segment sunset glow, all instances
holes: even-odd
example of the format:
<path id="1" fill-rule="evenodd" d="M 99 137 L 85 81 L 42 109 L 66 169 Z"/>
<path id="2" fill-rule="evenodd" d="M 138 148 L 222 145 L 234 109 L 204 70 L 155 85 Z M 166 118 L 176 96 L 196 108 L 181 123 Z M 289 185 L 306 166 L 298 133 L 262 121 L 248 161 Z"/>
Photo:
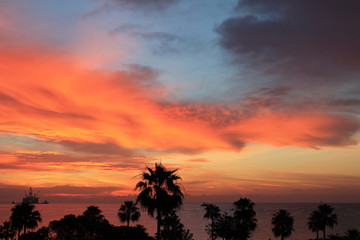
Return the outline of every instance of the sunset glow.
<path id="1" fill-rule="evenodd" d="M 337 39 L 328 39 L 328 45 L 320 45 L 326 28 L 319 23 L 320 33 L 311 40 L 304 38 L 294 50 L 283 42 L 289 37 L 285 31 L 277 36 L 276 25 L 284 21 L 297 34 L 311 34 L 312 30 L 297 29 L 298 24 L 307 24 L 304 18 L 293 20 L 290 13 L 296 11 L 314 21 L 319 17 L 316 12 L 305 12 L 312 7 L 297 8 L 291 3 L 283 17 L 278 19 L 258 11 L 257 4 L 272 13 L 278 10 L 264 0 L 248 1 L 209 1 L 199 10 L 192 1 L 161 1 L 157 8 L 149 7 L 143 0 L 133 4 L 128 1 L 96 0 L 65 4 L 39 0 L 31 2 L 17 1 L 2 1 L 0 8 L 0 202 L 7 202 L 20 199 L 28 186 L 39 190 L 42 198 L 53 202 L 82 201 L 119 201 L 119 197 L 133 195 L 138 173 L 146 167 L 162 161 L 169 169 L 178 168 L 189 201 L 208 199 L 231 201 L 239 196 L 251 196 L 257 201 L 360 201 L 360 166 L 359 131 L 360 87 L 359 74 L 360 54 L 349 49 L 360 49 L 360 34 L 349 29 L 342 34 L 354 34 L 354 42 L 344 43 Z M 236 35 L 238 30 L 261 39 L 272 36 L 283 40 L 279 42 L 251 42 L 250 37 Z M 339 12 L 339 25 L 348 26 L 347 18 L 342 19 Z M 330 4 L 327 14 L 333 14 L 337 7 Z M 268 22 L 267 32 L 263 33 L 261 22 Z M 258 17 L 256 21 L 244 18 L 244 14 Z M 187 26 L 187 18 L 194 20 L 194 26 Z"/>

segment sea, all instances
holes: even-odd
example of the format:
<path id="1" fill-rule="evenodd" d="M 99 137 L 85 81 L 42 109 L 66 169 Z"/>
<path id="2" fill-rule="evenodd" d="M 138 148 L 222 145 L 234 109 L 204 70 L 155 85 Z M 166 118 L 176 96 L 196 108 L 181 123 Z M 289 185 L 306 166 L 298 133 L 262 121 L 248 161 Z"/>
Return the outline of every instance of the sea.
<path id="1" fill-rule="evenodd" d="M 317 233 L 312 233 L 307 227 L 307 223 L 310 213 L 316 209 L 319 203 L 256 203 L 255 208 L 258 225 L 257 229 L 253 232 L 252 240 L 264 240 L 275 239 L 271 230 L 271 219 L 273 214 L 280 209 L 287 209 L 295 219 L 294 228 L 295 230 L 289 239 L 296 240 L 303 240 L 314 239 Z M 52 203 L 48 204 L 40 204 L 36 205 L 36 209 L 40 211 L 43 220 L 40 226 L 47 226 L 50 221 L 60 219 L 65 215 L 70 214 L 81 215 L 86 209 L 86 207 L 91 205 L 98 206 L 107 220 L 114 225 L 121 225 L 117 216 L 117 212 L 121 204 L 108 203 L 104 204 L 72 203 Z M 200 203 L 185 203 L 183 208 L 178 212 L 182 222 L 193 234 L 195 240 L 207 240 L 209 237 L 205 230 L 205 226 L 209 221 L 203 218 L 204 210 Z M 334 209 L 334 213 L 336 213 L 338 218 L 338 224 L 332 230 L 328 228 L 327 233 L 337 234 L 335 233 L 343 234 L 346 230 L 355 228 L 360 230 L 360 203 L 329 203 Z M 152 236 L 156 230 L 156 221 L 147 215 L 146 212 L 142 212 L 140 220 L 138 223 L 143 225 Z M 4 221 L 8 220 L 11 212 L 12 204 L 0 204 L 0 224 Z M 217 205 L 224 211 L 231 213 L 233 207 L 231 203 L 212 203 Z"/>

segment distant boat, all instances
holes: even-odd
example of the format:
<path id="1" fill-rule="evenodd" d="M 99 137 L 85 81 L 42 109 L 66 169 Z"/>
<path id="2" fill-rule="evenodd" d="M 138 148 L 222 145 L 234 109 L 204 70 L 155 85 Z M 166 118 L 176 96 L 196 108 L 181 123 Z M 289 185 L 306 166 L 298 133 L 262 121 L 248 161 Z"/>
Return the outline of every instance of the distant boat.
<path id="1" fill-rule="evenodd" d="M 17 201 L 12 201 L 11 204 L 17 204 Z"/>

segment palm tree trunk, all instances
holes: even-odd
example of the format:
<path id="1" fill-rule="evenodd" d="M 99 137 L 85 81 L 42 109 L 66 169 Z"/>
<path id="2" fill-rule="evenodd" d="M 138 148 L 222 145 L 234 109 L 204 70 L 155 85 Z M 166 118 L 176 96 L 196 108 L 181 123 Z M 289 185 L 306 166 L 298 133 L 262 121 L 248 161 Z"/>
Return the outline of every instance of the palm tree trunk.
<path id="1" fill-rule="evenodd" d="M 316 230 L 317 234 L 317 238 L 316 239 L 318 240 L 319 238 L 319 230 L 318 229 Z"/>
<path id="2" fill-rule="evenodd" d="M 326 238 L 325 228 L 324 226 L 323 233 L 323 239 L 325 240 L 326 239 L 325 236 Z"/>

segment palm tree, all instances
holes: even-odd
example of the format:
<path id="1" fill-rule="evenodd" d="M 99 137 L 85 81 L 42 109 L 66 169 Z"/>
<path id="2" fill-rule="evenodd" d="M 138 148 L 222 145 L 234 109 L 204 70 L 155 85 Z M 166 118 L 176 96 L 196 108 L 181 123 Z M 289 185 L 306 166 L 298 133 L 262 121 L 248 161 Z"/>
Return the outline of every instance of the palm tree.
<path id="1" fill-rule="evenodd" d="M 103 226 L 107 225 L 109 223 L 104 216 L 103 214 L 102 216 L 102 211 L 96 206 L 88 206 L 86 210 L 87 211 L 84 211 L 82 215 L 78 216 L 78 219 L 80 227 L 80 235 L 82 235 L 82 239 L 85 240 L 94 240 L 99 239 L 99 237 L 100 233 L 103 228 Z"/>
<path id="2" fill-rule="evenodd" d="M 319 211 L 321 215 L 322 224 L 323 230 L 322 228 L 323 234 L 323 239 L 325 240 L 326 238 L 326 226 L 328 226 L 333 229 L 334 225 L 337 225 L 337 215 L 333 213 L 333 209 L 334 210 L 330 205 L 326 204 L 322 204 L 318 206 Z"/>
<path id="3" fill-rule="evenodd" d="M 18 239 L 19 239 L 21 231 L 24 230 L 24 234 L 26 234 L 27 229 L 35 229 L 38 225 L 38 223 L 42 221 L 39 211 L 34 211 L 35 207 L 36 206 L 26 203 L 21 203 L 23 204 L 18 204 L 11 209 L 12 213 L 10 219 L 11 224 L 18 232 Z"/>
<path id="4" fill-rule="evenodd" d="M 313 211 L 309 218 L 308 225 L 309 229 L 313 231 L 313 232 L 317 231 L 317 240 L 318 238 L 318 234 L 319 230 L 323 231 L 323 239 L 325 240 L 326 238 L 326 226 L 328 226 L 332 229 L 337 223 L 337 215 L 333 213 L 333 209 L 330 205 L 326 204 L 321 204 L 318 206 L 318 210 Z"/>
<path id="5" fill-rule="evenodd" d="M 139 220 L 140 216 L 139 208 L 132 202 L 134 201 L 125 201 L 123 205 L 121 205 L 120 209 L 119 207 L 118 216 L 121 222 L 125 222 L 127 223 L 127 227 L 129 227 L 130 221 L 134 222 Z"/>
<path id="6" fill-rule="evenodd" d="M 235 229 L 236 231 L 235 236 L 236 234 L 235 239 L 244 240 L 249 239 L 252 235 L 253 231 L 256 229 L 257 225 L 256 213 L 254 209 L 255 204 L 250 199 L 244 198 L 240 198 L 238 201 L 234 202 L 234 204 L 236 208 L 234 213 Z"/>
<path id="7" fill-rule="evenodd" d="M 221 216 L 219 207 L 213 204 L 205 203 L 204 203 L 200 206 L 203 206 L 205 211 L 205 213 L 203 217 L 206 219 L 210 219 L 211 221 L 211 223 L 207 226 L 207 230 L 211 240 L 215 240 L 216 239 L 215 228 L 215 221 Z"/>
<path id="8" fill-rule="evenodd" d="M 83 216 L 89 219 L 99 221 L 106 221 L 106 220 L 103 214 L 102 216 L 102 211 L 96 206 L 88 206 L 86 210 L 83 212 Z"/>
<path id="9" fill-rule="evenodd" d="M 156 211 L 157 227 L 157 239 L 160 239 L 160 232 L 162 217 L 171 212 L 171 210 L 178 209 L 182 206 L 184 196 L 182 190 L 182 186 L 176 181 L 181 179 L 181 176 L 176 175 L 177 169 L 169 171 L 160 163 L 160 164 L 155 163 L 155 169 L 152 169 L 146 166 L 146 170 L 140 174 L 142 180 L 137 183 L 135 189 L 141 190 L 137 198 L 137 203 L 139 202 L 142 207 L 147 210 L 148 214 L 153 218 Z"/>
<path id="10" fill-rule="evenodd" d="M 273 215 L 271 222 L 274 227 L 272 228 L 273 234 L 274 232 L 275 237 L 281 237 L 281 240 L 284 240 L 285 238 L 290 236 L 294 230 L 293 226 L 294 222 L 294 219 L 287 210 L 283 209 L 280 209 L 279 211 L 274 214 Z"/>
<path id="11" fill-rule="evenodd" d="M 319 239 L 319 230 L 323 229 L 321 221 L 321 216 L 319 211 L 316 210 L 312 212 L 308 220 L 308 224 L 307 222 L 308 227 L 312 232 L 316 232 L 317 236 L 316 239 Z"/>

